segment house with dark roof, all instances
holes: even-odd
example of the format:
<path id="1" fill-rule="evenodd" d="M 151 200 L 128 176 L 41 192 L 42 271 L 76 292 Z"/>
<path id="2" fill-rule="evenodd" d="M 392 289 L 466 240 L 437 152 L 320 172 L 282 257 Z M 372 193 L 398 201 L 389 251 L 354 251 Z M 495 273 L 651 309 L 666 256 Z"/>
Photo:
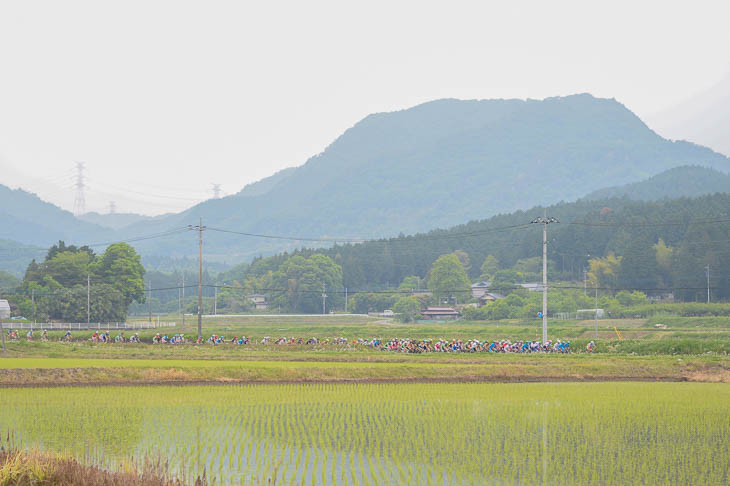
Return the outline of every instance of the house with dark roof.
<path id="1" fill-rule="evenodd" d="M 480 307 L 488 304 L 497 300 L 500 300 L 506 298 L 502 295 L 497 293 L 491 293 L 487 292 L 478 299 L 478 306 Z"/>
<path id="2" fill-rule="evenodd" d="M 428 307 L 420 312 L 423 319 L 430 320 L 454 320 L 460 317 L 460 313 L 453 308 L 449 307 Z"/>
<path id="3" fill-rule="evenodd" d="M 478 299 L 488 292 L 488 290 L 491 285 L 491 281 L 480 281 L 471 285 L 471 292 L 472 298 Z"/>

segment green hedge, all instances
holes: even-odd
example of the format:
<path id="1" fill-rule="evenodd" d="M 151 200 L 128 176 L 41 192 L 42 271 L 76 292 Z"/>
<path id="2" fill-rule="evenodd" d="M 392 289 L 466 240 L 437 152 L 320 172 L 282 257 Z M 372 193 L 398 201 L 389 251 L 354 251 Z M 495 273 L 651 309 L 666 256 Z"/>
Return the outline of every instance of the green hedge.
<path id="1" fill-rule="evenodd" d="M 688 317 L 711 316 L 730 316 L 730 303 L 693 303 L 667 303 L 645 304 L 637 306 L 613 308 L 610 312 L 610 317 L 615 318 L 622 318 L 639 317 L 643 318 L 660 315 Z"/>

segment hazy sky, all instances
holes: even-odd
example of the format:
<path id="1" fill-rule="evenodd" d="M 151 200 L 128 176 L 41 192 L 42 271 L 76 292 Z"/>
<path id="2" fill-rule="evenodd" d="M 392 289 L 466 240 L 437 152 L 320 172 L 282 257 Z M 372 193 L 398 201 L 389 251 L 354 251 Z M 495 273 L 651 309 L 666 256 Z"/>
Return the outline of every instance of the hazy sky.
<path id="1" fill-rule="evenodd" d="M 5 0 L 0 5 L 0 183 L 28 189 L 69 210 L 74 203 L 74 163 L 82 160 L 87 166 L 87 210 L 107 211 L 110 200 L 116 201 L 117 210 L 152 214 L 181 209 L 212 195 L 211 183 L 220 183 L 229 194 L 284 167 L 300 165 L 368 113 L 400 109 L 437 98 L 539 98 L 583 92 L 618 99 L 643 118 L 662 111 L 712 86 L 730 70 L 730 1 L 609 1 L 464 2 L 332 1 L 252 2 L 232 1 L 52 1 Z"/>

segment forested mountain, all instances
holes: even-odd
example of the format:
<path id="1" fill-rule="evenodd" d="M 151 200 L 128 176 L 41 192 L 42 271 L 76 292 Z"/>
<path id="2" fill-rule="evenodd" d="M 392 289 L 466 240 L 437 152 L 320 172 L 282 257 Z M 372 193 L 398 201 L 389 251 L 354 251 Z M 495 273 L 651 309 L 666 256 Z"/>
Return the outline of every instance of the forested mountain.
<path id="1" fill-rule="evenodd" d="M 588 199 L 603 199 L 613 197 L 627 197 L 634 200 L 654 201 L 666 198 L 689 197 L 696 197 L 701 195 L 717 193 L 730 193 L 730 175 L 716 170 L 698 166 L 682 166 L 665 171 L 640 182 L 606 188 L 595 191 L 584 197 Z"/>
<path id="2" fill-rule="evenodd" d="M 610 282 L 612 288 L 642 289 L 650 294 L 665 289 L 674 290 L 677 296 L 686 299 L 703 298 L 705 291 L 705 265 L 711 265 L 713 294 L 719 298 L 730 298 L 730 253 L 727 249 L 730 238 L 730 194 L 716 194 L 692 199 L 683 198 L 653 202 L 631 201 L 626 198 L 587 200 L 559 204 L 546 208 L 539 207 L 427 233 L 368 242 L 294 252 L 305 257 L 319 252 L 330 257 L 342 267 L 343 285 L 354 291 L 398 286 L 406 277 L 417 276 L 423 279 L 439 255 L 460 251 L 467 255 L 470 278 L 476 279 L 480 276 L 482 264 L 488 255 L 493 255 L 501 269 L 511 269 L 518 261 L 541 256 L 542 225 L 529 222 L 545 213 L 561 221 L 550 225 L 548 229 L 548 252 L 554 279 L 581 280 L 590 260 L 595 260 L 614 255 L 623 261 Z M 273 257 L 255 260 L 250 266 L 242 266 L 239 281 L 264 278 L 293 255 L 280 254 Z"/>
<path id="3" fill-rule="evenodd" d="M 640 119 L 617 101 L 584 94 L 540 100 L 435 100 L 406 110 L 369 115 L 300 167 L 285 170 L 245 188 L 236 195 L 207 201 L 183 212 L 137 222 L 116 231 L 80 220 L 31 194 L 0 187 L 0 215 L 4 222 L 0 236 L 25 243 L 47 246 L 59 240 L 77 244 L 121 240 L 182 229 L 202 219 L 210 229 L 205 236 L 205 252 L 209 261 L 242 262 L 258 255 L 296 249 L 307 242 L 255 237 L 212 231 L 218 229 L 247 233 L 325 238 L 331 237 L 372 238 L 425 231 L 543 204 L 574 200 L 600 188 L 636 182 L 674 167 L 693 164 L 729 172 L 730 161 L 721 155 L 691 143 L 666 141 L 648 128 Z M 190 257 L 197 254 L 197 237 L 191 232 L 181 232 L 133 242 L 144 257 Z"/>
<path id="4" fill-rule="evenodd" d="M 244 232 L 315 237 L 375 237 L 422 231 L 561 200 L 573 200 L 599 188 L 638 181 L 670 168 L 694 163 L 727 171 L 730 165 L 726 157 L 694 144 L 663 140 L 619 102 L 585 94 L 541 100 L 439 100 L 396 112 L 370 115 L 345 132 L 325 150 L 301 166 L 278 175 L 261 186 L 235 196 L 207 201 L 179 214 L 152 223 L 142 222 L 125 229 L 125 237 L 195 224 L 200 216 L 208 226 Z M 262 253 L 295 248 L 301 243 L 209 233 L 206 238 L 207 253 L 246 258 Z M 174 239 L 146 241 L 139 246 L 145 254 L 190 254 L 189 242 Z"/>
<path id="5" fill-rule="evenodd" d="M 59 240 L 73 241 L 80 241 L 85 243 L 102 242 L 113 238 L 114 232 L 110 229 L 77 219 L 73 214 L 47 202 L 43 201 L 34 194 L 18 189 L 14 190 L 0 184 L 0 219 L 3 223 L 0 227 L 0 237 L 21 242 L 27 245 L 49 246 Z"/>
<path id="6" fill-rule="evenodd" d="M 32 259 L 42 257 L 47 250 L 42 248 L 28 245 L 7 239 L 0 239 L 0 270 L 6 271 L 18 277 L 22 277 L 28 264 Z"/>
<path id="7" fill-rule="evenodd" d="M 270 191 L 275 186 L 296 172 L 296 168 L 292 167 L 278 171 L 274 174 L 259 181 L 247 185 L 235 196 L 240 196 L 245 197 L 262 195 Z"/>

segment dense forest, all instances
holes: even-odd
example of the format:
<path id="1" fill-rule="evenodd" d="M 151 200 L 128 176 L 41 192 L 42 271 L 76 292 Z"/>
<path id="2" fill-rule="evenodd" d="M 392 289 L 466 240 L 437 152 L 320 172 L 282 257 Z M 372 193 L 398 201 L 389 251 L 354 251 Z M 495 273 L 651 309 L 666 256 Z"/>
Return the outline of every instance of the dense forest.
<path id="1" fill-rule="evenodd" d="M 229 272 L 228 277 L 235 276 L 238 281 L 261 278 L 295 255 L 307 257 L 318 253 L 328 256 L 342 268 L 343 285 L 353 292 L 397 287 L 406 277 L 415 276 L 425 280 L 434 261 L 441 255 L 460 251 L 466 255 L 465 267 L 472 281 L 481 277 L 483 261 L 491 254 L 500 269 L 512 269 L 518 262 L 541 256 L 542 225 L 529 222 L 545 213 L 561 221 L 548 227 L 548 254 L 551 280 L 582 281 L 586 270 L 602 274 L 600 285 L 616 290 L 640 290 L 650 295 L 670 291 L 683 300 L 701 300 L 706 294 L 706 266 L 710 265 L 710 277 L 714 298 L 727 299 L 730 294 L 730 194 L 717 194 L 693 199 L 684 198 L 654 202 L 638 202 L 623 198 L 559 204 L 548 208 L 539 207 L 427 233 L 355 244 L 341 244 L 328 248 L 308 249 L 257 259 L 250 265 L 242 265 Z M 536 266 L 531 273 L 535 276 L 540 270 Z"/>
<path id="2" fill-rule="evenodd" d="M 100 256 L 87 246 L 66 245 L 62 240 L 49 249 L 44 259 L 38 263 L 35 259 L 28 265 L 23 281 L 2 289 L 3 298 L 8 298 L 14 314 L 41 321 L 88 322 L 125 322 L 131 303 L 144 301 L 144 279 L 145 269 L 133 247 L 125 243 L 110 244 Z"/>

